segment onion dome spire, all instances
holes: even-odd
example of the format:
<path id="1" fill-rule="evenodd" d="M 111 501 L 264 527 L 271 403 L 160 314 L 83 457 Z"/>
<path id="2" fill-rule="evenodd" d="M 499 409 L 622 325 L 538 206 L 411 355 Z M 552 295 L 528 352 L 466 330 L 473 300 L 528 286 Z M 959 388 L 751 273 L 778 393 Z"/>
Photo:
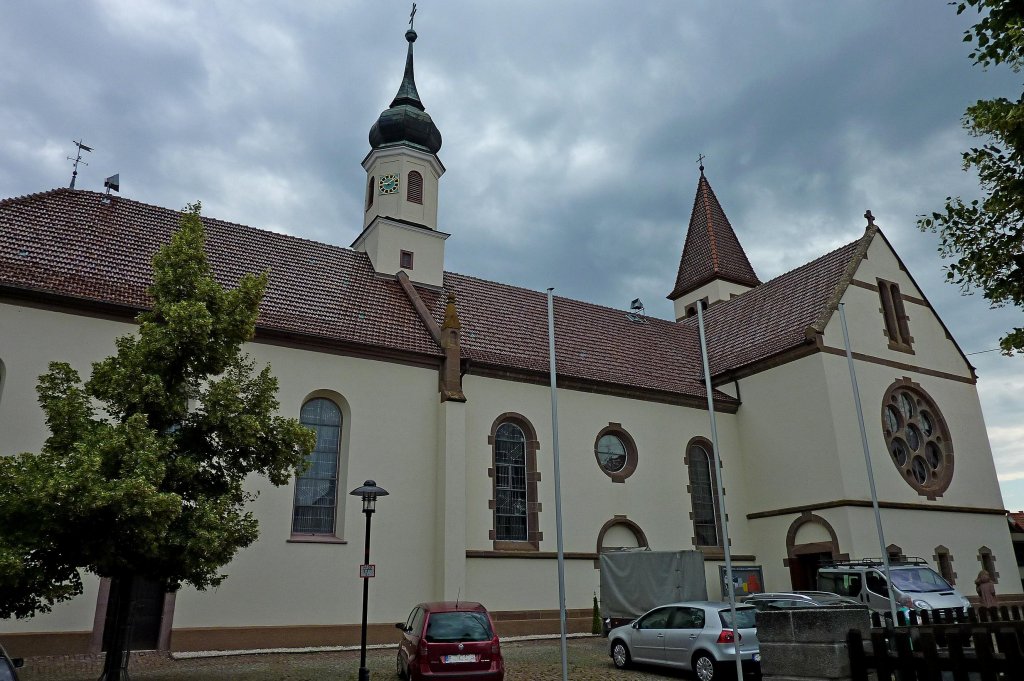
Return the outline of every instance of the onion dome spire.
<path id="1" fill-rule="evenodd" d="M 417 33 L 411 28 L 404 34 L 409 44 L 406 63 L 402 82 L 398 91 L 389 108 L 381 113 L 369 132 L 369 144 L 375 149 L 396 144 L 406 144 L 421 148 L 435 154 L 439 151 L 442 144 L 441 134 L 422 104 L 416 86 L 414 76 L 413 44 L 417 38 Z"/>

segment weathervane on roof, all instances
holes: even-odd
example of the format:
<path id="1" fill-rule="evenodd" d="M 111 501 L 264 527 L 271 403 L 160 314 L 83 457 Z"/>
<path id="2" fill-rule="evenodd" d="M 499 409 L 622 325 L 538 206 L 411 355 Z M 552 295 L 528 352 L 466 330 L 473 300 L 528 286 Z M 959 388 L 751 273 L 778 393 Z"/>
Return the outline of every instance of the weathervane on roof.
<path id="1" fill-rule="evenodd" d="M 410 30 L 414 30 L 414 18 L 417 11 L 415 2 L 413 2 L 411 11 L 410 16 L 409 24 Z"/>
<path id="2" fill-rule="evenodd" d="M 76 157 L 67 156 L 67 160 L 74 160 L 73 173 L 69 187 L 70 189 L 74 189 L 76 181 L 78 165 L 81 163 L 87 166 L 87 162 L 82 161 L 82 151 L 90 152 L 94 149 L 86 145 L 81 140 L 75 141 L 72 142 L 77 146 L 78 150 Z"/>
<path id="3" fill-rule="evenodd" d="M 703 176 L 704 172 L 705 167 L 704 169 L 703 160 L 707 157 L 701 153 L 698 157 L 697 161 L 701 175 Z"/>

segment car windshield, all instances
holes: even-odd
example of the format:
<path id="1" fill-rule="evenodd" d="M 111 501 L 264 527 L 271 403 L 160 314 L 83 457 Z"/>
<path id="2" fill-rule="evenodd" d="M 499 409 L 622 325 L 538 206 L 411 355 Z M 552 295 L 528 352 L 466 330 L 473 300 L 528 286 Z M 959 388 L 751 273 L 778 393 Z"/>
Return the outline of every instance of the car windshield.
<path id="1" fill-rule="evenodd" d="M 430 614 L 425 637 L 428 642 L 454 642 L 485 641 L 493 638 L 488 619 L 486 614 L 481 612 L 442 612 Z"/>
<path id="2" fill-rule="evenodd" d="M 14 681 L 15 677 L 15 673 L 10 662 L 0 655 L 0 681 Z"/>
<path id="3" fill-rule="evenodd" d="M 730 609 L 726 609 L 719 611 L 724 628 L 732 628 L 746 629 L 755 627 L 755 615 L 756 611 L 754 607 L 736 608 L 736 614 L 738 626 L 733 628 L 732 624 L 732 614 Z"/>
<path id="4" fill-rule="evenodd" d="M 890 574 L 894 586 L 902 592 L 930 592 L 947 591 L 953 588 L 935 571 L 927 567 L 915 567 L 911 568 L 890 569 Z"/>

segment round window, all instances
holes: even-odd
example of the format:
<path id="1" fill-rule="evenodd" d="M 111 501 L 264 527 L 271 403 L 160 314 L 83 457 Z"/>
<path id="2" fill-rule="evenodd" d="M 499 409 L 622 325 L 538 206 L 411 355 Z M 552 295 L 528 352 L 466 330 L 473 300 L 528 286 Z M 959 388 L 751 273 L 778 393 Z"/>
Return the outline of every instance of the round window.
<path id="1" fill-rule="evenodd" d="M 595 443 L 595 456 L 602 471 L 616 482 L 622 482 L 632 474 L 636 468 L 637 458 L 636 446 L 629 434 L 624 431 L 619 424 L 613 423 L 599 433 Z"/>
<path id="2" fill-rule="evenodd" d="M 608 434 L 601 437 L 598 443 L 597 455 L 600 464 L 604 470 L 610 473 L 617 473 L 623 470 L 626 464 L 627 456 L 626 449 L 621 439 L 615 435 Z"/>
<path id="3" fill-rule="evenodd" d="M 890 386 L 883 399 L 882 412 L 882 429 L 892 461 L 905 481 L 921 495 L 934 499 L 947 489 L 951 481 L 954 465 L 952 444 L 946 422 L 932 398 L 917 384 L 903 378 Z"/>

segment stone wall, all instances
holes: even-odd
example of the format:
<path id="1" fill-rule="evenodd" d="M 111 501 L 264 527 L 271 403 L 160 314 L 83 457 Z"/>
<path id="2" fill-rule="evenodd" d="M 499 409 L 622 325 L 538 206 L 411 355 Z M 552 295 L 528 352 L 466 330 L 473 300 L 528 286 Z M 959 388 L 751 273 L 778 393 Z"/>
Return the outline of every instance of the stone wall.
<path id="1" fill-rule="evenodd" d="M 859 629 L 867 640 L 870 636 L 870 622 L 868 608 L 853 607 L 815 608 L 757 612 L 757 633 L 760 644 L 762 677 L 765 681 L 791 681 L 830 680 L 847 681 L 851 678 L 846 636 L 851 629 Z"/>

